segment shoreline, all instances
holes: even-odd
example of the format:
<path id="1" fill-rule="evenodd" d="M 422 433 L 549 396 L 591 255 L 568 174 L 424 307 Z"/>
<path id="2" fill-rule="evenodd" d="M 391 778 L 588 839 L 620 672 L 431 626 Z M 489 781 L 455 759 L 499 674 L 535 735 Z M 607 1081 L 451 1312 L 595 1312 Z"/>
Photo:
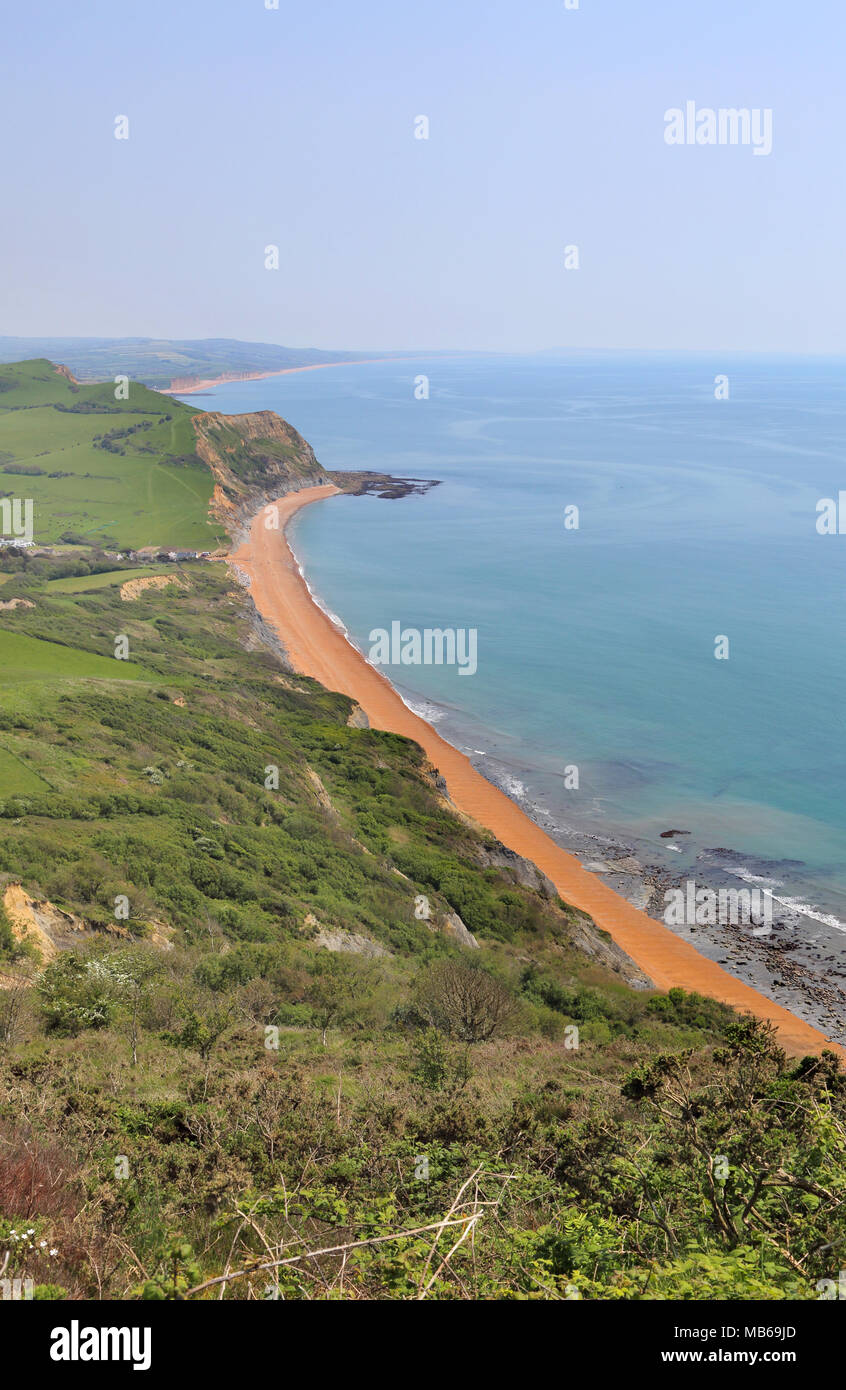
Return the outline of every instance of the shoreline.
<path id="1" fill-rule="evenodd" d="M 192 385 L 181 388 L 174 388 L 173 384 L 166 388 L 158 388 L 161 394 L 181 396 L 198 392 L 214 387 L 241 382 L 260 380 L 280 375 L 319 370 L 338 367 L 400 361 L 410 361 L 423 360 L 416 357 L 390 357 L 360 358 L 342 361 L 308 364 L 292 367 L 245 373 L 225 373 L 219 377 L 195 381 Z"/>
<path id="2" fill-rule="evenodd" d="M 773 917 L 771 933 L 760 936 L 718 922 L 710 926 L 673 925 L 669 929 L 744 983 L 815 1028 L 841 1048 L 846 1044 L 846 933 L 843 922 L 820 914 L 781 880 L 782 864 L 738 851 L 698 849 L 680 865 L 656 860 L 654 844 L 633 828 L 579 820 L 570 808 L 549 810 L 556 802 L 545 788 L 537 800 L 532 787 L 532 769 L 513 765 L 486 751 L 481 761 L 466 731 L 447 714 L 439 728 L 485 777 L 506 792 L 546 834 L 622 897 L 664 927 L 662 906 L 668 889 L 686 891 L 690 881 L 715 893 L 759 884 L 772 885 L 762 891 L 772 893 Z M 429 711 L 418 710 L 428 720 Z"/>
<path id="3" fill-rule="evenodd" d="M 358 702 L 374 728 L 401 734 L 417 742 L 446 781 L 451 802 L 512 850 L 531 861 L 551 879 L 563 900 L 589 915 L 645 973 L 660 992 L 676 986 L 708 996 L 775 1024 L 782 1047 L 798 1056 L 827 1047 L 846 1056 L 825 1034 L 734 976 L 605 884 L 556 842 L 464 755 L 410 708 L 381 671 L 370 665 L 312 597 L 285 535 L 288 522 L 300 508 L 340 493 L 332 484 L 288 494 L 275 502 L 281 521 L 281 533 L 264 529 L 260 515 L 252 518 L 248 535 L 227 559 L 249 582 L 249 592 L 262 618 L 278 634 L 293 669 Z"/>

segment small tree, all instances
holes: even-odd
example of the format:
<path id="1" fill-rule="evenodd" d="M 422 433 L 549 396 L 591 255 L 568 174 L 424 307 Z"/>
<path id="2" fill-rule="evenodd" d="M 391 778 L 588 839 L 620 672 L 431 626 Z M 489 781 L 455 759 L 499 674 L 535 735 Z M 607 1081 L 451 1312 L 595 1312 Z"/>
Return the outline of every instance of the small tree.
<path id="1" fill-rule="evenodd" d="M 471 1075 L 468 1045 L 458 1048 L 446 1041 L 442 1033 L 432 1027 L 413 1035 L 411 1049 L 413 1059 L 410 1073 L 412 1081 L 424 1091 L 457 1095 L 466 1087 Z"/>
<path id="2" fill-rule="evenodd" d="M 516 1003 L 509 991 L 483 967 L 455 959 L 436 962 L 417 980 L 416 1006 L 432 1027 L 468 1043 L 487 1041 L 501 1032 L 513 1014 Z"/>
<path id="3" fill-rule="evenodd" d="M 305 993 L 305 999 L 312 1008 L 315 1024 L 321 1031 L 323 1046 L 327 1041 L 327 1032 L 329 1027 L 350 1017 L 366 992 L 372 978 L 372 968 L 361 961 L 349 958 L 337 953 L 326 952 L 319 955 L 311 968 L 311 978 Z"/>
<path id="4" fill-rule="evenodd" d="M 185 1009 L 183 1027 L 179 1033 L 170 1035 L 172 1041 L 179 1045 L 197 1050 L 204 1063 L 203 1100 L 207 1096 L 212 1056 L 220 1040 L 231 1025 L 235 1008 L 233 999 L 222 1003 L 196 994 Z"/>
<path id="5" fill-rule="evenodd" d="M 48 1031 L 74 1036 L 86 1029 L 97 1029 L 109 1025 L 118 998 L 112 973 L 96 958 L 87 958 L 78 952 L 66 952 L 56 958 L 44 969 L 38 979 L 37 986 Z"/>
<path id="6" fill-rule="evenodd" d="M 139 1031 L 139 1015 L 149 993 L 150 984 L 161 972 L 162 966 L 159 953 L 138 946 L 113 952 L 108 962 L 128 1032 L 133 1067 L 137 1066 L 137 1055 Z"/>

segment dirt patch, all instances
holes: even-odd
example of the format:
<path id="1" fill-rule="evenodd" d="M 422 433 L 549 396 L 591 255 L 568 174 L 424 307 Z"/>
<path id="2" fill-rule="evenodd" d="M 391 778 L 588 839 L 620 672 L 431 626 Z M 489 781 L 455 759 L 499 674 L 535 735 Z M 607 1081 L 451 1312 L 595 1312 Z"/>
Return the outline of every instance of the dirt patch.
<path id="1" fill-rule="evenodd" d="M 188 587 L 175 575 L 159 575 L 139 578 L 125 582 L 120 588 L 120 597 L 122 601 L 132 601 L 140 597 L 141 593 L 148 589 L 162 589 L 172 584 L 180 588 Z"/>
<path id="2" fill-rule="evenodd" d="M 19 884 L 11 884 L 6 887 L 3 897 L 3 906 L 14 936 L 21 942 L 27 941 L 35 946 L 45 964 L 52 960 L 64 946 L 72 944 L 73 939 L 87 933 L 87 927 L 81 918 L 57 908 L 50 902 L 34 900 Z"/>
<path id="3" fill-rule="evenodd" d="M 369 958 L 385 957 L 391 954 L 382 946 L 372 939 L 362 934 L 348 932 L 340 928 L 330 929 L 322 926 L 314 938 L 315 945 L 332 952 L 360 955 Z"/>

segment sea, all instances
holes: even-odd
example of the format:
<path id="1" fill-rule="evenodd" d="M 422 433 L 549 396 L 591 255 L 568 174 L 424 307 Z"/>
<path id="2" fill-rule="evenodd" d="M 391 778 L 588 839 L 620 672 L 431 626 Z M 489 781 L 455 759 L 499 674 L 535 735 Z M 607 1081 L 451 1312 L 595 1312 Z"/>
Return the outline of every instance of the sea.
<path id="1" fill-rule="evenodd" d="M 366 656 L 378 629 L 463 629 L 477 633 L 477 670 L 462 676 L 459 665 L 383 665 L 405 700 L 564 844 L 580 844 L 587 859 L 621 848 L 677 876 L 714 870 L 765 889 L 808 926 L 846 934 L 846 492 L 841 529 L 825 532 L 846 482 L 846 402 L 843 359 L 760 355 L 560 352 L 531 355 L 443 354 L 335 367 L 222 385 L 185 398 L 198 408 L 234 413 L 272 408 L 307 437 L 324 466 L 438 480 L 438 487 L 399 500 L 341 495 L 297 514 L 288 535 L 313 593 Z"/>

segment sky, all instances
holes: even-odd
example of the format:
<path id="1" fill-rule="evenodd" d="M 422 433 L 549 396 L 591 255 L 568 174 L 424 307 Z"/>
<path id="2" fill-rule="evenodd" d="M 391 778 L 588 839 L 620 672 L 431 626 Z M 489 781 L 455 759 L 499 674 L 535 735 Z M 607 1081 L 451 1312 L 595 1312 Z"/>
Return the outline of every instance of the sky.
<path id="1" fill-rule="evenodd" d="M 17 335 L 227 337 L 319 348 L 537 350 L 557 348 L 713 349 L 840 353 L 846 348 L 842 78 L 846 9 L 843 0 L 577 0 L 410 0 L 261 0 L 42 0 L 6 8 L 0 57 L 4 212 L 0 222 L 0 333 Z M 772 111 L 772 153 L 758 156 L 750 145 L 667 145 L 665 112 L 687 104 Z M 114 138 L 119 115 L 129 119 L 129 139 Z M 267 246 L 278 246 L 278 269 L 265 268 Z M 429 119 L 428 139 L 414 138 L 420 115 Z M 578 268 L 566 268 L 572 246 L 578 247 Z"/>

